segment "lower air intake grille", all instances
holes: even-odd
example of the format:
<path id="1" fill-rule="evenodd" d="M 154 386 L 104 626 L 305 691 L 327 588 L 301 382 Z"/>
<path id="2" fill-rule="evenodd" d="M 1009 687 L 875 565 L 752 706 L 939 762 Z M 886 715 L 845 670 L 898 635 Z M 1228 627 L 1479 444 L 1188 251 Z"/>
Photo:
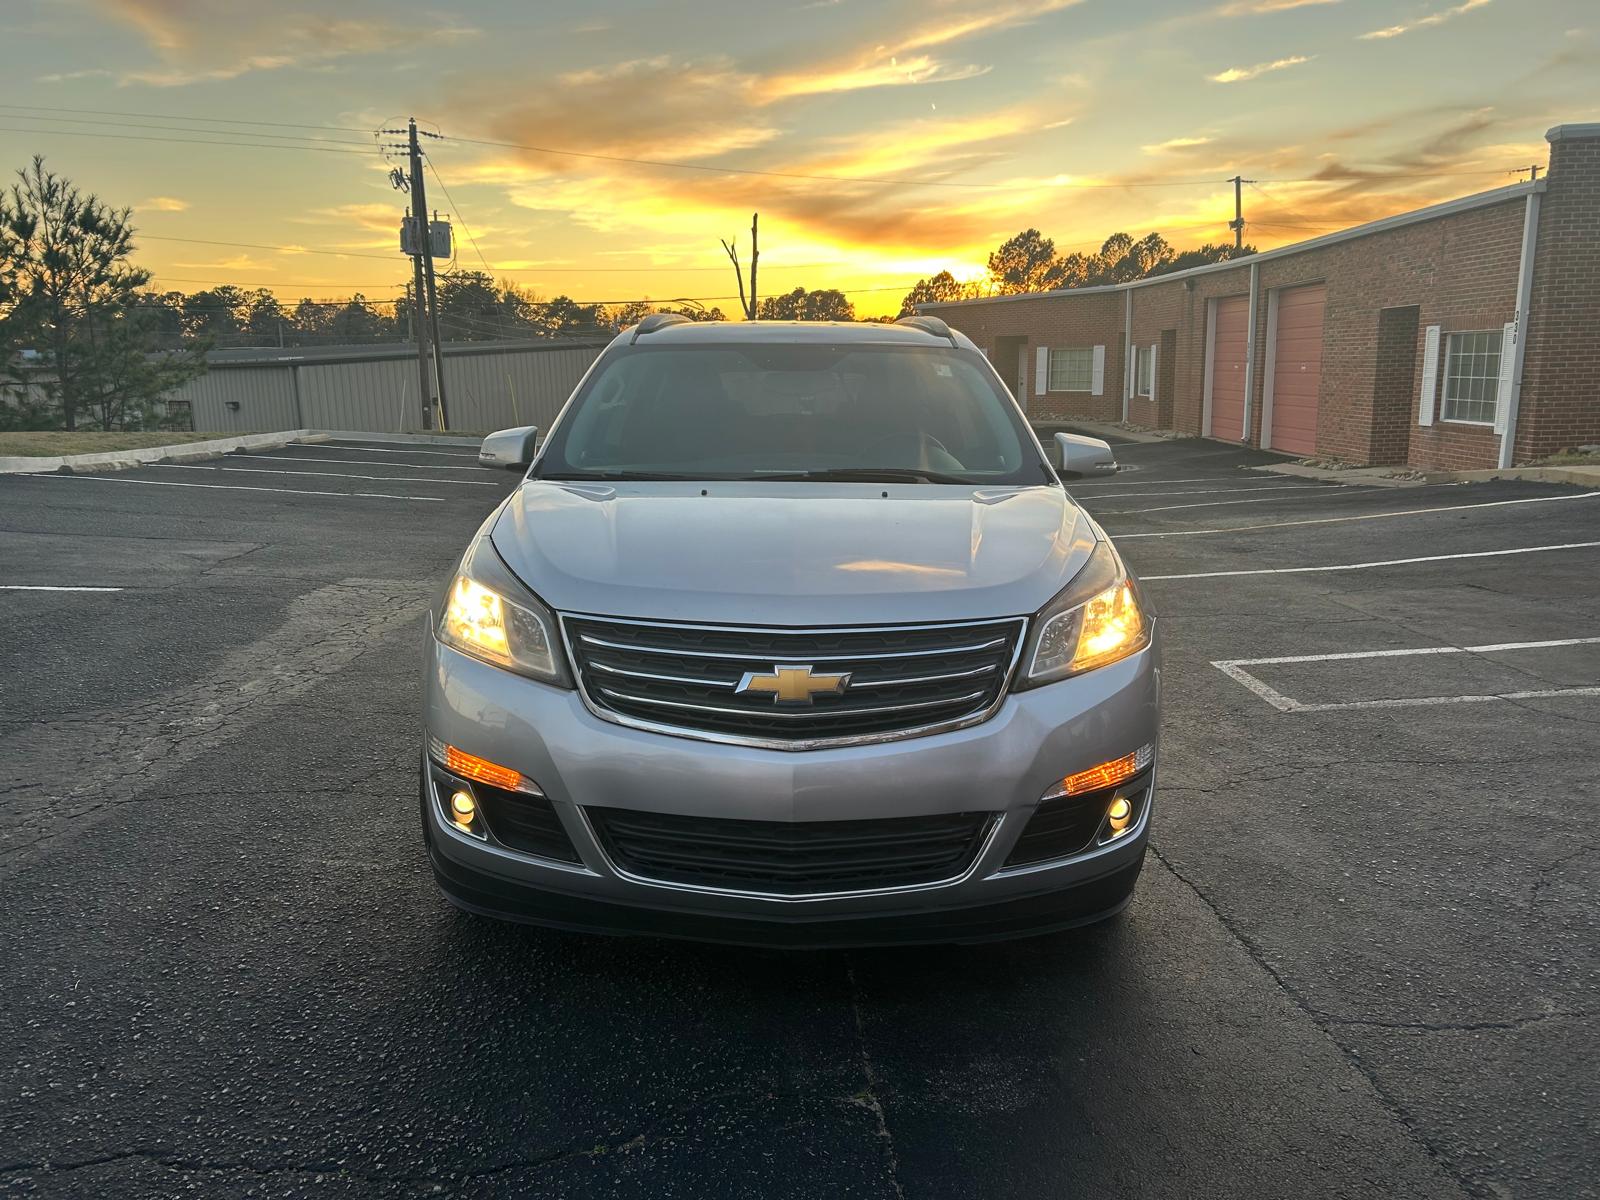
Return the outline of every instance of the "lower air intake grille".
<path id="1" fill-rule="evenodd" d="M 1130 784 L 1077 795 L 1045 800 L 1039 804 L 1007 860 L 1005 866 L 1012 867 L 1066 858 L 1088 849 L 1099 830 L 1112 800 L 1119 794 L 1129 798 L 1136 813 L 1143 806 L 1139 800 L 1149 785 L 1147 776 Z"/>
<path id="2" fill-rule="evenodd" d="M 934 882 L 958 876 L 973 863 L 993 815 L 980 812 L 906 818 L 792 823 L 694 817 L 605 808 L 589 808 L 586 813 L 608 855 L 617 866 L 631 874 L 660 881 L 775 894 L 793 895 L 874 889 Z"/>
<path id="3" fill-rule="evenodd" d="M 470 787 L 493 837 L 509 849 L 554 860 L 577 863 L 580 859 L 547 797 L 500 789 L 476 782 Z"/>

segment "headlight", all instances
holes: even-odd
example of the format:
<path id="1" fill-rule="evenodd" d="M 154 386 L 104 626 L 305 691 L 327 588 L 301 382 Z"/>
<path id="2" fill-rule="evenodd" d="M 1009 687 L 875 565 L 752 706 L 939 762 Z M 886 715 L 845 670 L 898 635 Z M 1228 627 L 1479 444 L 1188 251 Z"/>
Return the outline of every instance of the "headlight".
<path id="1" fill-rule="evenodd" d="M 1028 687 L 1060 679 L 1115 662 L 1142 649 L 1150 640 L 1149 618 L 1143 611 L 1137 589 L 1108 543 L 1100 542 L 1074 580 L 1036 617 L 1025 672 L 1018 687 Z"/>
<path id="2" fill-rule="evenodd" d="M 556 645 L 556 621 L 553 613 L 519 585 L 486 538 L 479 541 L 467 555 L 446 596 L 437 629 L 439 640 L 452 648 L 496 666 L 563 687 L 571 687 L 563 657 Z"/>

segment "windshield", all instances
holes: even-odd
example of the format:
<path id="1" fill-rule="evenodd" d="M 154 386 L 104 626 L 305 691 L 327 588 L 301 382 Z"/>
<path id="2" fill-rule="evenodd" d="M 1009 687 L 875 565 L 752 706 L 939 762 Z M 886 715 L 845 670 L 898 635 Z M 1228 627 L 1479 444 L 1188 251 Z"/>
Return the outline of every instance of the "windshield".
<path id="1" fill-rule="evenodd" d="M 535 475 L 544 478 L 796 479 L 989 484 L 1035 484 L 1053 481 L 1011 400 L 975 352 L 952 348 L 787 344 L 624 349 L 608 355 L 555 428 Z"/>

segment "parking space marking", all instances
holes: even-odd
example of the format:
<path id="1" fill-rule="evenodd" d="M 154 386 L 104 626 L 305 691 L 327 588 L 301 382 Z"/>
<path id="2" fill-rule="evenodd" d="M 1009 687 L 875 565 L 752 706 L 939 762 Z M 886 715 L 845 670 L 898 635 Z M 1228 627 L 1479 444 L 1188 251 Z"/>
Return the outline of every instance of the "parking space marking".
<path id="1" fill-rule="evenodd" d="M 360 492 L 343 492 L 217 484 L 189 483 L 170 481 L 140 480 L 99 476 L 40 474 L 21 476 L 27 478 L 104 482 L 135 485 L 243 491 L 281 495 L 305 495 L 344 498 L 375 498 L 404 501 L 431 502 L 445 502 L 445 498 L 439 497 Z"/>
<path id="2" fill-rule="evenodd" d="M 1165 484 L 1236 482 L 1242 484 L 1273 484 L 1285 477 L 1280 476 L 1236 478 L 1224 475 L 1176 479 L 1152 479 L 1144 478 L 1125 480 L 1101 481 L 1078 485 L 1073 490 L 1088 488 L 1141 486 L 1146 487 Z"/>
<path id="3" fill-rule="evenodd" d="M 1342 486 L 1329 488 L 1319 484 L 1309 483 L 1307 484 L 1291 484 L 1249 488 L 1231 487 L 1172 491 L 1164 490 L 1141 492 L 1123 492 L 1102 498 L 1118 500 L 1137 497 L 1181 496 L 1201 494 L 1237 494 L 1243 492 L 1251 494 L 1262 492 L 1285 490 L 1311 491 L 1342 490 Z M 1068 488 L 1072 493 L 1082 489 Z"/>
<path id="4" fill-rule="evenodd" d="M 1256 499 L 1196 502 L 1121 510 L 1103 510 L 1101 515 L 1130 515 L 1142 513 L 1171 511 L 1192 508 L 1265 503 L 1291 500 L 1296 498 L 1273 496 L 1260 499 Z M 1378 489 L 1340 486 L 1331 488 L 1293 488 L 1288 490 L 1317 492 L 1318 498 L 1331 498 L 1355 494 L 1365 494 Z"/>
<path id="5" fill-rule="evenodd" d="M 1137 533 L 1117 533 L 1112 536 L 1118 542 L 1139 538 L 1152 538 L 1228 534 L 1299 526 L 1372 520 L 1513 505 L 1590 499 L 1600 495 L 1600 490 L 1569 495 L 1544 496 L 1377 513 L 1265 523 L 1241 526 Z"/>
<path id="6" fill-rule="evenodd" d="M 469 467 L 453 465 L 378 463 L 365 460 L 328 459 L 324 458 L 298 458 L 282 455 L 262 455 L 238 453 L 229 453 L 225 458 L 275 461 L 304 462 L 309 464 L 322 463 L 344 465 L 359 465 L 369 467 L 382 465 L 387 469 L 406 469 L 416 471 L 469 471 L 480 472 L 493 470 L 490 468 L 478 466 Z"/>
<path id="7" fill-rule="evenodd" d="M 383 449 L 348 443 L 297 443 L 295 448 L 306 449 L 315 449 L 324 448 L 337 451 L 394 454 L 421 455 L 432 455 L 452 457 L 467 457 L 476 459 L 478 455 L 476 451 L 468 452 L 439 449 Z"/>
<path id="8" fill-rule="evenodd" d="M 119 592 L 125 590 L 120 587 L 92 586 L 37 585 L 0 584 L 0 590 L 36 592 L 86 592 L 90 593 Z"/>
<path id="9" fill-rule="evenodd" d="M 320 476 L 375 481 L 390 481 L 433 484 L 443 486 L 472 486 L 497 487 L 498 483 L 486 481 L 468 481 L 456 479 L 429 479 L 384 475 L 369 475 L 349 473 L 317 471 L 296 471 L 269 468 L 221 467 L 187 464 L 152 463 L 146 465 L 166 469 L 177 469 L 250 473 L 263 473 L 293 476 Z"/>
<path id="10" fill-rule="evenodd" d="M 1314 566 L 1216 571 L 1161 575 L 1144 575 L 1139 577 L 1141 582 L 1287 574 L 1349 571 L 1462 559 L 1472 559 L 1600 547 L 1600 541 L 1587 541 L 1497 550 L 1459 553 L 1386 560 Z"/>
<path id="11" fill-rule="evenodd" d="M 1211 665 L 1281 712 L 1295 713 L 1361 709 L 1413 707 L 1574 696 L 1600 696 L 1600 686 L 1584 686 L 1497 693 L 1314 703 L 1305 703 L 1283 694 L 1244 668 L 1252 666 L 1463 654 L 1476 654 L 1600 644 L 1600 636 L 1464 646 L 1441 646 L 1213 661 Z"/>

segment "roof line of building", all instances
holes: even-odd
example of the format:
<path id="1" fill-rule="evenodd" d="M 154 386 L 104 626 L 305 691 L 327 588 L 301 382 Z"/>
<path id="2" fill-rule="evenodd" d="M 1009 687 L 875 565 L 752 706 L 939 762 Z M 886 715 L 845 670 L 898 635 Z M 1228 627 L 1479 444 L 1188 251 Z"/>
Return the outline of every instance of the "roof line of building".
<path id="1" fill-rule="evenodd" d="M 1089 295 L 1120 292 L 1247 266 L 1318 249 L 1345 241 L 1512 200 L 1545 189 L 1545 180 L 1521 182 L 1383 218 L 1314 238 L 1231 260 L 1148 277 L 1123 283 L 976 298 L 966 300 L 922 303 L 916 306 L 919 312 L 956 306 L 1001 303 L 1071 295 Z"/>

